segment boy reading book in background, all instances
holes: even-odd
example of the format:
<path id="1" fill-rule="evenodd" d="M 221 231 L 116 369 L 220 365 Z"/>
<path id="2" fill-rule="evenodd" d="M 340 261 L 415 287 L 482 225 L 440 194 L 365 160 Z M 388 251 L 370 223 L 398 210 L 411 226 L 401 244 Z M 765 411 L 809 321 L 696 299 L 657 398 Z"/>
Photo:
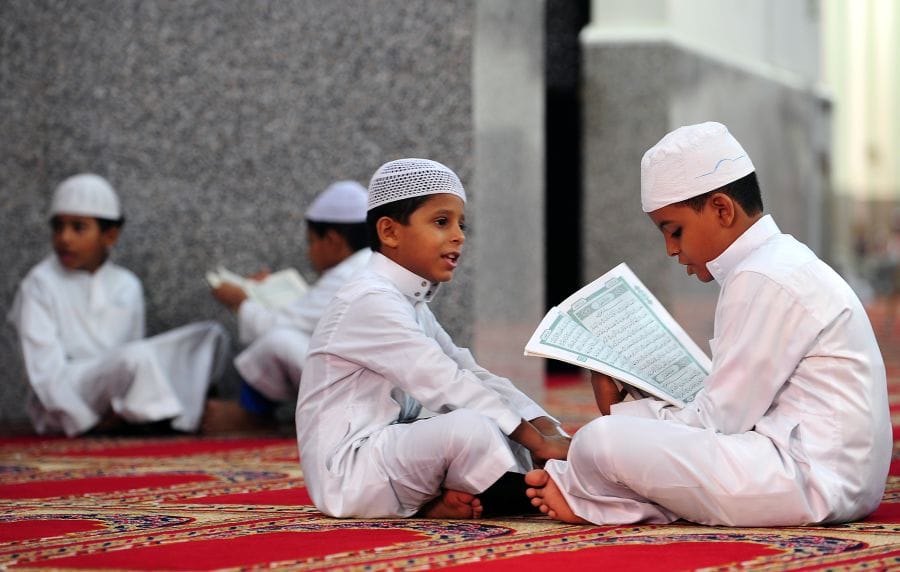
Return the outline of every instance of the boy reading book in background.
<path id="1" fill-rule="evenodd" d="M 366 264 L 370 255 L 365 225 L 367 200 L 367 190 L 356 181 L 339 181 L 331 185 L 318 195 L 306 212 L 308 257 L 313 267 L 320 276 L 307 292 L 286 306 L 273 309 L 251 299 L 240 286 L 227 282 L 211 290 L 214 297 L 237 314 L 240 342 L 250 345 L 236 357 L 234 364 L 242 379 L 239 403 L 215 402 L 203 429 L 211 430 L 263 428 L 270 424 L 273 412 L 278 403 L 295 399 L 311 335 L 326 306 L 338 289 Z"/>
<path id="2" fill-rule="evenodd" d="M 7 319 L 17 328 L 30 389 L 27 410 L 37 433 L 63 432 L 69 436 L 79 435 L 99 425 L 107 429 L 121 421 L 137 425 L 168 420 L 173 429 L 186 432 L 196 431 L 200 423 L 209 382 L 221 373 L 228 338 L 221 326 L 213 322 L 195 323 L 146 339 L 142 284 L 133 273 L 107 260 L 124 222 L 116 192 L 104 178 L 91 174 L 81 174 L 66 179 L 55 190 L 50 210 L 53 253 L 31 269 L 20 285 Z"/>
<path id="3" fill-rule="evenodd" d="M 441 163 L 422 159 L 403 159 L 383 164 L 370 181 L 367 223 L 374 252 L 367 268 L 338 292 L 323 315 L 313 334 L 299 392 L 296 417 L 299 450 L 306 485 L 318 510 L 335 517 L 399 517 L 472 518 L 495 511 L 531 509 L 524 495 L 523 473 L 536 462 L 565 457 L 569 442 L 546 412 L 504 378 L 498 377 L 477 365 L 469 351 L 456 346 L 427 306 L 442 282 L 450 281 L 460 261 L 465 237 L 465 191 L 456 174 Z M 509 488 L 525 500 L 513 509 L 493 500 Z M 437 414 L 419 420 L 423 407 Z"/>
<path id="4" fill-rule="evenodd" d="M 781 526 L 843 522 L 861 518 L 873 511 L 882 499 L 892 448 L 884 363 L 863 305 L 845 281 L 803 244 L 781 232 L 770 215 L 765 215 L 753 164 L 743 149 L 722 124 L 711 122 L 676 129 L 644 154 L 641 165 L 641 206 L 664 236 L 666 251 L 702 282 L 717 281 L 721 287 L 715 318 L 711 371 L 693 402 L 682 409 L 653 398 L 621 402 L 623 394 L 612 379 L 600 373 L 591 377 L 602 416 L 581 429 L 574 437 L 568 461 L 553 461 L 526 476 L 533 504 L 552 517 L 565 521 L 604 524 L 644 522 L 665 523 L 680 518 L 703 524 L 738 526 Z"/>

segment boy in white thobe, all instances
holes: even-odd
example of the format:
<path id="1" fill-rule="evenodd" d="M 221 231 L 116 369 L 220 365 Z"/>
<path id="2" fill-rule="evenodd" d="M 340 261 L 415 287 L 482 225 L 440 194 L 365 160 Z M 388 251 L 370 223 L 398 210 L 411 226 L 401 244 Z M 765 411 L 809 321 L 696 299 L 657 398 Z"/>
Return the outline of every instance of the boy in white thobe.
<path id="1" fill-rule="evenodd" d="M 306 212 L 308 256 L 319 277 L 306 293 L 284 308 L 270 308 L 253 300 L 237 285 L 228 283 L 213 289 L 213 296 L 237 313 L 240 342 L 249 346 L 237 356 L 234 363 L 243 380 L 240 397 L 240 409 L 231 409 L 222 425 L 234 427 L 253 423 L 253 419 L 240 421 L 241 416 L 269 417 L 278 403 L 295 399 L 312 332 L 330 300 L 339 289 L 366 264 L 371 254 L 368 245 L 365 226 L 367 195 L 366 188 L 354 181 L 337 181 L 318 195 Z"/>
<path id="2" fill-rule="evenodd" d="M 722 124 L 710 122 L 681 128 L 667 135 L 642 157 L 642 207 L 663 234 L 668 252 L 704 283 L 715 279 L 721 287 L 715 318 L 711 372 L 694 401 L 682 410 L 653 398 L 621 402 L 622 394 L 610 378 L 597 374 L 591 378 L 602 412 L 612 414 L 598 418 L 576 433 L 567 462 L 551 462 L 526 477 L 534 506 L 563 521 L 605 524 L 643 522 L 665 523 L 680 518 L 703 524 L 739 526 L 780 526 L 843 522 L 862 518 L 874 510 L 882 499 L 892 448 L 883 359 L 864 309 L 848 284 L 804 245 L 780 231 L 771 216 L 764 215 L 754 167 L 743 149 Z"/>
<path id="3" fill-rule="evenodd" d="M 146 423 L 169 420 L 173 429 L 188 432 L 198 429 L 210 380 L 221 373 L 227 340 L 224 330 L 214 322 L 194 323 L 145 340 L 144 294 L 138 277 L 106 259 L 123 222 L 117 195 L 107 181 L 96 175 L 85 174 L 67 178 L 56 190 L 50 210 L 54 253 L 43 260 L 28 273 L 21 283 L 7 318 L 18 331 L 30 391 L 26 409 L 38 433 L 62 432 L 71 437 L 92 429 L 109 413 L 129 423 Z"/>
<path id="4" fill-rule="evenodd" d="M 516 472 L 524 500 L 523 473 L 532 466 L 532 459 L 564 458 L 569 442 L 546 412 L 508 381 L 481 368 L 467 350 L 457 347 L 427 307 L 441 282 L 449 281 L 458 263 L 463 243 L 465 192 L 457 176 L 443 164 L 421 159 L 404 159 L 384 164 L 370 181 L 368 223 L 373 254 L 367 269 L 341 289 L 331 302 L 313 334 L 299 392 L 296 417 L 299 450 L 306 485 L 317 508 L 335 517 L 396 517 L 473 518 L 499 508 L 477 497 L 491 488 L 516 487 Z M 423 407 L 438 414 L 418 420 Z"/>

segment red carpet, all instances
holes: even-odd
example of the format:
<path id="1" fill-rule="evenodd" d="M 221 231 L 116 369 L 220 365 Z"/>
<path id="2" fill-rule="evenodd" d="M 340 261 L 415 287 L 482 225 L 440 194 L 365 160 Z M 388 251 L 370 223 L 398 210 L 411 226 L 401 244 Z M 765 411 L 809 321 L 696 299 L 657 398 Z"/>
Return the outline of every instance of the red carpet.
<path id="1" fill-rule="evenodd" d="M 78 439 L 0 438 L 0 569 L 50 569 L 195 570 L 252 568 L 374 570 L 417 570 L 449 566 L 488 570 L 574 569 L 649 570 L 873 570 L 900 569 L 900 454 L 896 451 L 883 504 L 866 521 L 839 526 L 768 529 L 713 528 L 681 523 L 667 526 L 568 526 L 542 518 L 473 521 L 385 520 L 337 520 L 325 518 L 312 507 L 304 487 L 293 439 L 204 438 Z M 574 429 L 594 415 L 594 406 L 586 383 L 558 377 L 549 383 L 548 408 Z M 880 336 L 889 372 L 895 427 L 900 428 L 900 327 L 899 323 L 889 332 L 882 328 Z M 876 306 L 871 312 L 877 327 L 884 310 Z"/>

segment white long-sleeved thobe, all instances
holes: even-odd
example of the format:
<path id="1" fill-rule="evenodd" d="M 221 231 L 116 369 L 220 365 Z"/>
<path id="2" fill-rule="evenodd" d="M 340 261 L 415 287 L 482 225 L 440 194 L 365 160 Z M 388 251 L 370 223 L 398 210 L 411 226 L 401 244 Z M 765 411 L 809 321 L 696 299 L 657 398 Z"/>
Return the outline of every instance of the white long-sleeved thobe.
<path id="1" fill-rule="evenodd" d="M 882 499 L 892 448 L 884 363 L 865 310 L 847 283 L 803 244 L 780 232 L 772 217 L 764 216 L 707 266 L 721 286 L 716 312 L 712 350 L 712 370 L 694 401 L 683 410 L 652 398 L 614 404 L 611 415 L 596 419 L 575 434 L 567 461 L 548 461 L 546 468 L 576 514 L 594 523 L 668 522 L 679 517 L 703 524 L 743 526 L 776 526 L 849 521 L 868 515 Z"/>
<path id="2" fill-rule="evenodd" d="M 444 488 L 481 493 L 506 472 L 523 472 L 531 466 L 529 452 L 506 437 L 524 420 L 547 415 L 545 411 L 507 380 L 480 368 L 468 350 L 456 346 L 426 305 L 438 286 L 418 276 L 380 254 L 374 252 L 366 270 L 339 291 L 321 319 L 312 338 L 299 392 L 296 417 L 299 450 L 306 485 L 317 508 L 327 514 L 339 517 L 375 517 L 410 516 Z M 433 418 L 416 420 L 422 407 L 437 413 Z"/>
<path id="3" fill-rule="evenodd" d="M 238 328 L 241 342 L 250 345 L 235 358 L 234 364 L 237 370 L 248 383 L 271 400 L 280 401 L 295 399 L 311 335 L 323 312 L 337 291 L 365 266 L 371 255 L 370 248 L 362 248 L 322 274 L 305 294 L 284 308 L 272 309 L 250 299 L 242 303 L 238 312 Z"/>
<path id="4" fill-rule="evenodd" d="M 109 408 L 129 422 L 151 422 L 172 418 L 172 428 L 184 431 L 195 431 L 199 425 L 209 381 L 221 372 L 227 341 L 225 330 L 215 322 L 198 322 L 143 340 L 145 328 L 143 292 L 139 279 L 131 272 L 108 261 L 93 272 L 65 269 L 52 254 L 30 270 L 21 283 L 7 318 L 17 330 L 29 385 L 28 413 L 38 433 L 63 432 L 71 437 L 89 430 Z"/>

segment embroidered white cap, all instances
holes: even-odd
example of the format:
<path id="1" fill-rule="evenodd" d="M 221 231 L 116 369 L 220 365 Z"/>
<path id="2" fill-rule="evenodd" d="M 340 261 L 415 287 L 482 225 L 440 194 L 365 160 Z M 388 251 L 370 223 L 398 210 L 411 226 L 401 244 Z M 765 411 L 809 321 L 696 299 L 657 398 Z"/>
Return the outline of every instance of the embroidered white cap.
<path id="1" fill-rule="evenodd" d="M 643 212 L 651 212 L 668 205 L 698 196 L 744 177 L 755 170 L 747 153 L 723 124 L 715 122 L 706 122 L 700 124 L 684 126 L 670 132 L 644 154 L 641 163 L 641 199 Z"/>
<path id="2" fill-rule="evenodd" d="M 366 220 L 368 196 L 366 188 L 356 181 L 347 180 L 334 182 L 318 195 L 307 210 L 305 216 L 307 220 L 315 222 L 344 223 L 362 223 Z"/>
<path id="3" fill-rule="evenodd" d="M 382 205 L 404 199 L 421 196 L 446 193 L 456 195 L 466 202 L 466 194 L 460 179 L 452 170 L 440 163 L 427 159 L 407 158 L 388 162 L 381 166 L 374 174 L 369 184 L 368 211 Z"/>
<path id="4" fill-rule="evenodd" d="M 118 220 L 122 217 L 119 199 L 115 191 L 108 181 L 99 175 L 86 173 L 72 176 L 61 182 L 57 187 L 52 198 L 50 210 L 50 217 L 60 214 L 87 216 L 111 220 Z"/>

